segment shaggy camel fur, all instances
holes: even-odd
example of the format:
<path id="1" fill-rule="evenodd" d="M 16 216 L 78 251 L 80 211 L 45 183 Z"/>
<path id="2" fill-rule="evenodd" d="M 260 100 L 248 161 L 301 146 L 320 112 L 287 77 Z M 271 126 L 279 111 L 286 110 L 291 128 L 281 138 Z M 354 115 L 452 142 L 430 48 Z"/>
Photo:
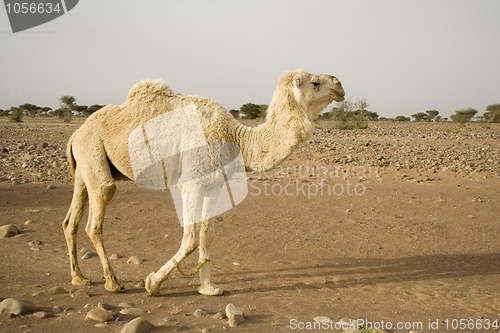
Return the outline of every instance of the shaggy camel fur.
<path id="1" fill-rule="evenodd" d="M 251 127 L 240 123 L 220 105 L 209 99 L 195 96 L 183 96 L 175 93 L 159 81 L 141 82 L 132 87 L 126 101 L 121 105 L 109 105 L 94 113 L 69 139 L 67 153 L 74 184 L 72 201 L 67 215 L 62 224 L 69 252 L 72 280 L 72 285 L 85 285 L 91 282 L 81 273 L 77 260 L 77 231 L 87 199 L 89 203 L 89 216 L 85 231 L 90 238 L 99 256 L 104 271 L 105 287 L 108 291 L 118 292 L 122 289 L 109 262 L 103 245 L 102 230 L 106 208 L 115 193 L 115 180 L 122 179 L 135 180 L 128 144 L 128 139 L 131 132 L 149 120 L 171 111 L 187 107 L 194 108 L 198 113 L 207 144 L 229 142 L 239 146 L 246 167 L 258 171 L 268 170 L 280 163 L 292 153 L 299 143 L 304 141 L 312 134 L 314 122 L 325 107 L 333 101 L 343 101 L 344 91 L 339 80 L 331 75 L 313 75 L 302 70 L 286 71 L 280 79 L 267 112 L 266 121 L 259 126 Z M 199 274 L 201 285 L 198 291 L 204 295 L 220 295 L 224 292 L 212 283 L 211 277 L 210 252 L 211 229 L 213 218 L 186 225 L 180 247 L 176 254 L 156 272 L 149 274 L 146 279 L 145 288 L 150 295 L 158 295 L 160 286 L 185 257 L 199 249 Z M 202 188 L 182 192 L 183 199 L 193 199 Z"/>

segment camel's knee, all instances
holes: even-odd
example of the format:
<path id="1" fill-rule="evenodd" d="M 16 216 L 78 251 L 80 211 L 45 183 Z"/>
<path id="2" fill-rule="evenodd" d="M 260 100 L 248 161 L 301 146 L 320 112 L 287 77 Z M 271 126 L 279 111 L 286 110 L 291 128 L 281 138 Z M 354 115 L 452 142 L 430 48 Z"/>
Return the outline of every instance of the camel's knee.
<path id="1" fill-rule="evenodd" d="M 99 191 L 102 198 L 107 202 L 111 201 L 116 191 L 116 187 L 115 183 L 110 181 L 111 182 L 107 182 L 100 185 Z"/>

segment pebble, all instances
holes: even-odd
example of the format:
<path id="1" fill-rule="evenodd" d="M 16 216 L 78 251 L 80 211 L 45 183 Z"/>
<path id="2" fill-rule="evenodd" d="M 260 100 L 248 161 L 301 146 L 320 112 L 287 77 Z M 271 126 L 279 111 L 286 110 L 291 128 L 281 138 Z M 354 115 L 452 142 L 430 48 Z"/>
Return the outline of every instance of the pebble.
<path id="1" fill-rule="evenodd" d="M 342 325 L 340 326 L 344 329 L 355 329 L 359 328 L 356 325 L 356 321 L 346 317 L 342 318 L 338 321 L 339 326 Z"/>
<path id="2" fill-rule="evenodd" d="M 135 305 L 131 303 L 122 302 L 118 304 L 118 307 L 123 308 L 131 308 L 135 307 Z"/>
<path id="3" fill-rule="evenodd" d="M 90 295 L 83 289 L 79 289 L 77 290 L 71 294 L 71 297 L 75 299 L 85 299 L 90 297 Z"/>
<path id="4" fill-rule="evenodd" d="M 208 327 L 206 327 L 202 329 L 201 332 L 202 333 L 208 333 L 212 331 L 212 329 Z"/>
<path id="5" fill-rule="evenodd" d="M 109 304 L 104 302 L 99 302 L 97 306 L 100 308 L 107 310 L 112 310 L 113 307 Z"/>
<path id="6" fill-rule="evenodd" d="M 49 317 L 49 314 L 47 312 L 43 311 L 37 311 L 32 314 L 32 316 L 38 319 L 41 319 Z"/>
<path id="7" fill-rule="evenodd" d="M 187 326 L 183 325 L 179 326 L 173 331 L 176 332 L 185 331 L 191 329 Z"/>
<path id="8" fill-rule="evenodd" d="M 21 233 L 21 231 L 19 227 L 13 224 L 6 224 L 8 225 L 1 226 L 0 229 L 0 238 L 10 238 L 15 236 Z"/>
<path id="9" fill-rule="evenodd" d="M 203 317 L 208 315 L 211 313 L 208 310 L 204 309 L 198 309 L 194 311 L 193 316 L 199 318 L 199 317 Z"/>
<path id="10" fill-rule="evenodd" d="M 99 256 L 98 255 L 97 253 L 92 251 L 89 251 L 85 253 L 82 257 L 82 259 L 89 259 L 95 257 Z"/>
<path id="11" fill-rule="evenodd" d="M 220 311 L 216 313 L 213 317 L 215 319 L 227 319 L 226 314 L 224 312 Z"/>
<path id="12" fill-rule="evenodd" d="M 154 327 L 154 325 L 153 324 L 141 317 L 138 317 L 125 324 L 120 333 L 145 333 L 150 332 L 148 331 Z"/>
<path id="13" fill-rule="evenodd" d="M 49 190 L 57 189 L 56 188 L 56 186 L 51 184 L 49 185 L 48 185 L 46 189 Z"/>
<path id="14" fill-rule="evenodd" d="M 55 313 L 61 313 L 65 310 L 60 306 L 56 306 L 58 305 L 54 306 L 53 305 L 52 312 Z"/>
<path id="15" fill-rule="evenodd" d="M 233 327 L 237 326 L 245 321 L 245 319 L 242 312 L 238 307 L 233 304 L 229 303 L 226 307 L 225 312 L 226 312 L 226 316 L 228 319 L 229 326 Z"/>
<path id="16" fill-rule="evenodd" d="M 120 314 L 126 315 L 130 315 L 136 317 L 140 317 L 144 315 L 145 313 L 146 312 L 142 309 L 133 307 L 128 307 L 130 308 L 126 308 L 119 311 Z"/>
<path id="17" fill-rule="evenodd" d="M 112 313 L 104 309 L 100 308 L 94 308 L 89 311 L 86 315 L 85 320 L 92 320 L 100 322 L 104 322 L 113 321 L 114 319 Z"/>
<path id="18" fill-rule="evenodd" d="M 27 313 L 31 313 L 37 310 L 37 307 L 31 302 L 27 300 L 11 298 L 8 298 L 3 300 L 0 304 L 0 313 L 5 313 L 18 315 L 22 315 Z"/>
<path id="19" fill-rule="evenodd" d="M 332 322 L 332 319 L 330 317 L 324 316 L 318 316 L 313 318 L 313 320 L 316 322 L 328 324 L 328 323 Z"/>
<path id="20" fill-rule="evenodd" d="M 127 261 L 128 264 L 134 264 L 138 265 L 143 263 L 144 260 L 143 259 L 136 256 L 131 256 Z"/>
<path id="21" fill-rule="evenodd" d="M 33 293 L 32 296 L 49 295 L 65 294 L 68 293 L 64 288 L 60 287 L 54 287 L 52 288 L 51 288 Z"/>
<path id="22" fill-rule="evenodd" d="M 117 260 L 121 258 L 123 256 L 118 255 L 120 254 L 115 253 L 111 254 L 108 258 L 111 260 Z"/>

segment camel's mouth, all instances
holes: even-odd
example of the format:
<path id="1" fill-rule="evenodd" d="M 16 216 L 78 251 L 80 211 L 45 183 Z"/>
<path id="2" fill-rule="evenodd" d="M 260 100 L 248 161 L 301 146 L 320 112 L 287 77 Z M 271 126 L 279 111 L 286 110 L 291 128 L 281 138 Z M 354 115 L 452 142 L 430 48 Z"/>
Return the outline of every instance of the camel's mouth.
<path id="1" fill-rule="evenodd" d="M 345 98 L 345 93 L 343 91 L 341 92 L 333 90 L 332 89 L 331 96 L 332 100 L 336 101 L 337 102 L 342 102 Z"/>

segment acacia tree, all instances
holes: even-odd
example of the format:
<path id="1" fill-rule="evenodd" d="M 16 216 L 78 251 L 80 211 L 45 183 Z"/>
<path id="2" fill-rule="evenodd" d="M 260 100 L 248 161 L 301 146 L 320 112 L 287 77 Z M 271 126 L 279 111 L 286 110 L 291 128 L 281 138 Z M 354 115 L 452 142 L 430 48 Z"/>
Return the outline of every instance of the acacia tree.
<path id="1" fill-rule="evenodd" d="M 411 115 L 412 118 L 414 118 L 414 121 L 418 122 L 426 120 L 428 116 L 427 114 L 423 112 L 421 112 Z"/>
<path id="2" fill-rule="evenodd" d="M 60 111 L 59 116 L 63 118 L 65 123 L 66 122 L 68 123 L 71 122 L 72 116 L 72 112 L 74 109 L 76 105 L 76 101 L 74 97 L 69 95 L 65 95 L 61 97 L 60 96 L 59 100 L 61 108 L 56 111 Z"/>
<path id="3" fill-rule="evenodd" d="M 245 103 L 247 104 L 243 104 L 240 108 L 240 112 L 246 115 L 247 118 L 251 119 L 255 119 L 261 117 L 261 112 L 262 110 L 260 106 L 256 104 L 250 103 Z"/>
<path id="4" fill-rule="evenodd" d="M 427 119 L 425 120 L 429 121 L 429 122 L 434 120 L 434 122 L 436 118 L 439 114 L 439 111 L 435 110 L 428 110 L 424 112 L 427 114 Z"/>
<path id="5" fill-rule="evenodd" d="M 453 122 L 457 122 L 461 123 L 470 122 L 471 120 L 477 112 L 478 111 L 472 108 L 468 108 L 468 109 L 459 110 L 455 111 L 455 114 L 450 117 Z"/>
<path id="6" fill-rule="evenodd" d="M 486 111 L 484 114 L 484 119 L 486 122 L 493 123 L 499 123 L 500 121 L 500 104 L 491 104 L 486 107 Z"/>

